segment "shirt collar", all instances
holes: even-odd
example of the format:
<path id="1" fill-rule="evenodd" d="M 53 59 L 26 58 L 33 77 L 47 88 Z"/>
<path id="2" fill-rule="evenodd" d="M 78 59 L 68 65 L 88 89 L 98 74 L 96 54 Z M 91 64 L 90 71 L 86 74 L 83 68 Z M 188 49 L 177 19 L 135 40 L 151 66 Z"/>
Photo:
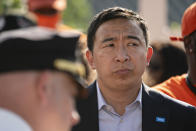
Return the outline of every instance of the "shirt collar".
<path id="1" fill-rule="evenodd" d="M 97 94 L 98 100 L 98 110 L 101 110 L 103 106 L 108 105 L 105 100 L 104 97 L 103 97 L 101 92 L 99 86 L 98 82 L 96 81 Z M 128 105 L 127 104 L 127 108 L 128 108 L 134 104 L 135 103 L 139 103 L 140 108 L 142 108 L 142 84 L 141 87 L 137 97 L 136 97 L 135 101 Z"/>
<path id="2" fill-rule="evenodd" d="M 98 83 L 97 81 L 96 83 L 97 92 L 98 102 L 98 110 L 102 110 L 101 109 L 104 105 L 108 105 L 107 104 L 101 93 Z"/>

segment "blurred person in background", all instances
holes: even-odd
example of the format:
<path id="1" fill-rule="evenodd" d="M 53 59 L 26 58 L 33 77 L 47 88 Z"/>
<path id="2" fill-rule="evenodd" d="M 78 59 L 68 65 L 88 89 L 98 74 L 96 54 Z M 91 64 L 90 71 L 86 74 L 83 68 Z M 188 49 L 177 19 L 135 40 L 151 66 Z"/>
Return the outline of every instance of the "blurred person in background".
<path id="1" fill-rule="evenodd" d="M 42 26 L 46 27 L 60 30 L 63 29 L 62 26 L 59 26 L 61 21 L 61 15 L 62 11 L 66 8 L 66 0 L 28 0 L 28 5 L 29 11 L 33 13 L 36 17 L 37 24 L 40 26 Z M 64 25 L 63 24 L 64 29 L 70 29 L 72 28 Z"/>
<path id="2" fill-rule="evenodd" d="M 176 45 L 168 42 L 153 42 L 149 45 L 151 45 L 153 49 L 153 54 L 149 65 L 144 73 L 143 78 L 144 83 L 151 87 L 152 86 L 156 85 L 168 79 L 173 76 L 180 75 L 186 73 L 188 68 L 187 63 L 185 51 L 179 46 Z"/>
<path id="3" fill-rule="evenodd" d="M 87 61 L 85 56 L 86 48 L 87 50 L 86 39 L 86 34 L 83 33 L 79 31 L 61 23 L 61 18 L 63 10 L 65 10 L 67 5 L 67 0 L 28 0 L 28 5 L 29 11 L 33 13 L 36 17 L 36 19 L 38 26 L 42 26 L 54 29 L 56 29 L 59 31 L 64 31 L 77 32 L 81 34 L 80 41 L 80 47 L 84 57 L 84 61 Z M 96 73 L 88 67 L 89 73 L 86 79 L 89 84 L 95 79 L 96 75 Z M 88 62 L 86 62 L 86 65 L 89 67 L 88 64 Z"/>
<path id="4" fill-rule="evenodd" d="M 182 32 L 182 37 L 178 38 L 177 37 L 173 37 L 172 40 L 179 40 L 184 42 L 184 45 L 187 59 L 188 67 L 188 73 L 180 76 L 172 77 L 168 80 L 154 87 L 153 88 L 166 94 L 172 97 L 186 102 L 195 106 L 196 106 L 196 2 L 195 2 L 187 8 L 182 18 L 181 30 Z"/>
<path id="5" fill-rule="evenodd" d="M 81 78 L 86 76 L 86 70 L 85 66 L 80 59 L 81 57 L 78 51 L 78 43 L 79 35 L 75 33 L 65 32 L 61 33 L 51 30 L 39 27 L 34 27 L 30 28 L 3 32 L 0 36 L 0 58 L 1 60 L 0 67 L 0 131 L 56 131 L 70 131 L 72 126 L 76 124 L 79 120 L 79 116 L 74 105 L 74 98 L 85 96 L 84 84 Z"/>

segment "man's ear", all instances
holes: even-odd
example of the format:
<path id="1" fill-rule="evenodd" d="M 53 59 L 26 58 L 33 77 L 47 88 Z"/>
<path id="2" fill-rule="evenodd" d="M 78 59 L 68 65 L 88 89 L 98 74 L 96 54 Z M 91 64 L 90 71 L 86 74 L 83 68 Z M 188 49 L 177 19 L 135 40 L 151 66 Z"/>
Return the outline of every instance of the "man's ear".
<path id="1" fill-rule="evenodd" d="M 89 50 L 87 50 L 86 53 L 86 57 L 88 61 L 88 62 L 92 69 L 95 69 L 95 66 L 93 58 L 93 53 Z"/>
<path id="2" fill-rule="evenodd" d="M 187 39 L 184 43 L 185 50 L 187 54 L 192 54 L 193 52 L 194 47 L 194 43 L 192 39 L 192 41 L 188 39 L 188 41 Z"/>
<path id="3" fill-rule="evenodd" d="M 149 65 L 151 58 L 153 54 L 153 49 L 150 45 L 147 50 L 147 65 Z"/>
<path id="4" fill-rule="evenodd" d="M 50 89 L 48 88 L 51 75 L 50 72 L 46 71 L 42 72 L 41 72 L 37 80 L 36 89 L 36 93 L 41 105 L 45 105 L 44 106 L 48 104 L 49 100 L 49 98 L 48 98 L 50 94 Z"/>

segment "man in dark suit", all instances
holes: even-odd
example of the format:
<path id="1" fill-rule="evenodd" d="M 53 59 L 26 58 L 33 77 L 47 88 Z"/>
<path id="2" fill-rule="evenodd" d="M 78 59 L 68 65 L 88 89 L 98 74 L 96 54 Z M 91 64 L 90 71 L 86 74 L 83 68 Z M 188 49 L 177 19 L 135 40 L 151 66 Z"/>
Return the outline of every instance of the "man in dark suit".
<path id="1" fill-rule="evenodd" d="M 105 10 L 95 16 L 88 30 L 88 46 L 89 50 L 86 53 L 88 61 L 92 68 L 97 71 L 97 80 L 88 88 L 89 94 L 88 98 L 78 102 L 77 105 L 78 110 L 81 116 L 81 123 L 74 128 L 73 131 L 150 131 L 196 131 L 196 109 L 190 105 L 173 99 L 168 96 L 152 90 L 142 83 L 142 75 L 146 67 L 149 63 L 153 52 L 152 48 L 148 44 L 148 36 L 147 27 L 143 19 L 136 13 L 130 10 L 118 7 L 114 7 Z"/>

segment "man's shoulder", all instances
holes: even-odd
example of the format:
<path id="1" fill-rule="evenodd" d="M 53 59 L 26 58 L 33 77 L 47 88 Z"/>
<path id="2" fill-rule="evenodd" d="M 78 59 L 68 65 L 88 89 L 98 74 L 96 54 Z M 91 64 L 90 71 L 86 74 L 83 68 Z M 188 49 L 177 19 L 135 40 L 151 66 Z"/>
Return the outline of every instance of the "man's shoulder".
<path id="1" fill-rule="evenodd" d="M 196 108 L 191 105 L 187 103 L 173 98 L 163 93 L 152 88 L 147 87 L 148 89 L 147 88 L 147 93 L 150 98 L 151 99 L 156 103 L 161 105 L 166 106 L 169 108 L 175 109 L 179 110 L 177 109 L 191 110 L 189 109 L 194 110 L 196 111 Z"/>
<path id="2" fill-rule="evenodd" d="M 81 131 L 86 130 L 84 131 L 88 130 L 93 131 L 98 130 L 98 108 L 97 95 L 96 86 L 96 82 L 93 83 L 93 84 L 88 87 L 87 86 L 88 94 L 87 98 L 78 100 L 77 103 L 77 109 L 81 117 L 81 122 L 72 129 L 72 131 Z"/>
<path id="3" fill-rule="evenodd" d="M 92 83 L 92 84 L 88 86 L 86 90 L 87 90 L 87 96 L 85 98 L 81 99 L 78 100 L 78 104 L 81 105 L 85 105 L 86 104 L 90 106 L 90 103 L 95 103 L 92 101 L 97 101 L 97 93 L 96 86 L 96 82 Z"/>
<path id="4" fill-rule="evenodd" d="M 170 123 L 167 128 L 168 128 L 169 131 L 172 130 L 178 130 L 185 131 L 183 130 L 195 131 L 196 127 L 195 128 L 196 116 L 196 108 L 189 104 L 173 98 L 163 93 L 157 91 L 151 88 L 144 88 L 143 99 L 142 103 L 143 117 L 145 120 L 149 120 L 147 118 L 151 117 L 154 118 L 159 118 L 159 117 L 164 120 L 166 124 L 169 123 Z"/>

